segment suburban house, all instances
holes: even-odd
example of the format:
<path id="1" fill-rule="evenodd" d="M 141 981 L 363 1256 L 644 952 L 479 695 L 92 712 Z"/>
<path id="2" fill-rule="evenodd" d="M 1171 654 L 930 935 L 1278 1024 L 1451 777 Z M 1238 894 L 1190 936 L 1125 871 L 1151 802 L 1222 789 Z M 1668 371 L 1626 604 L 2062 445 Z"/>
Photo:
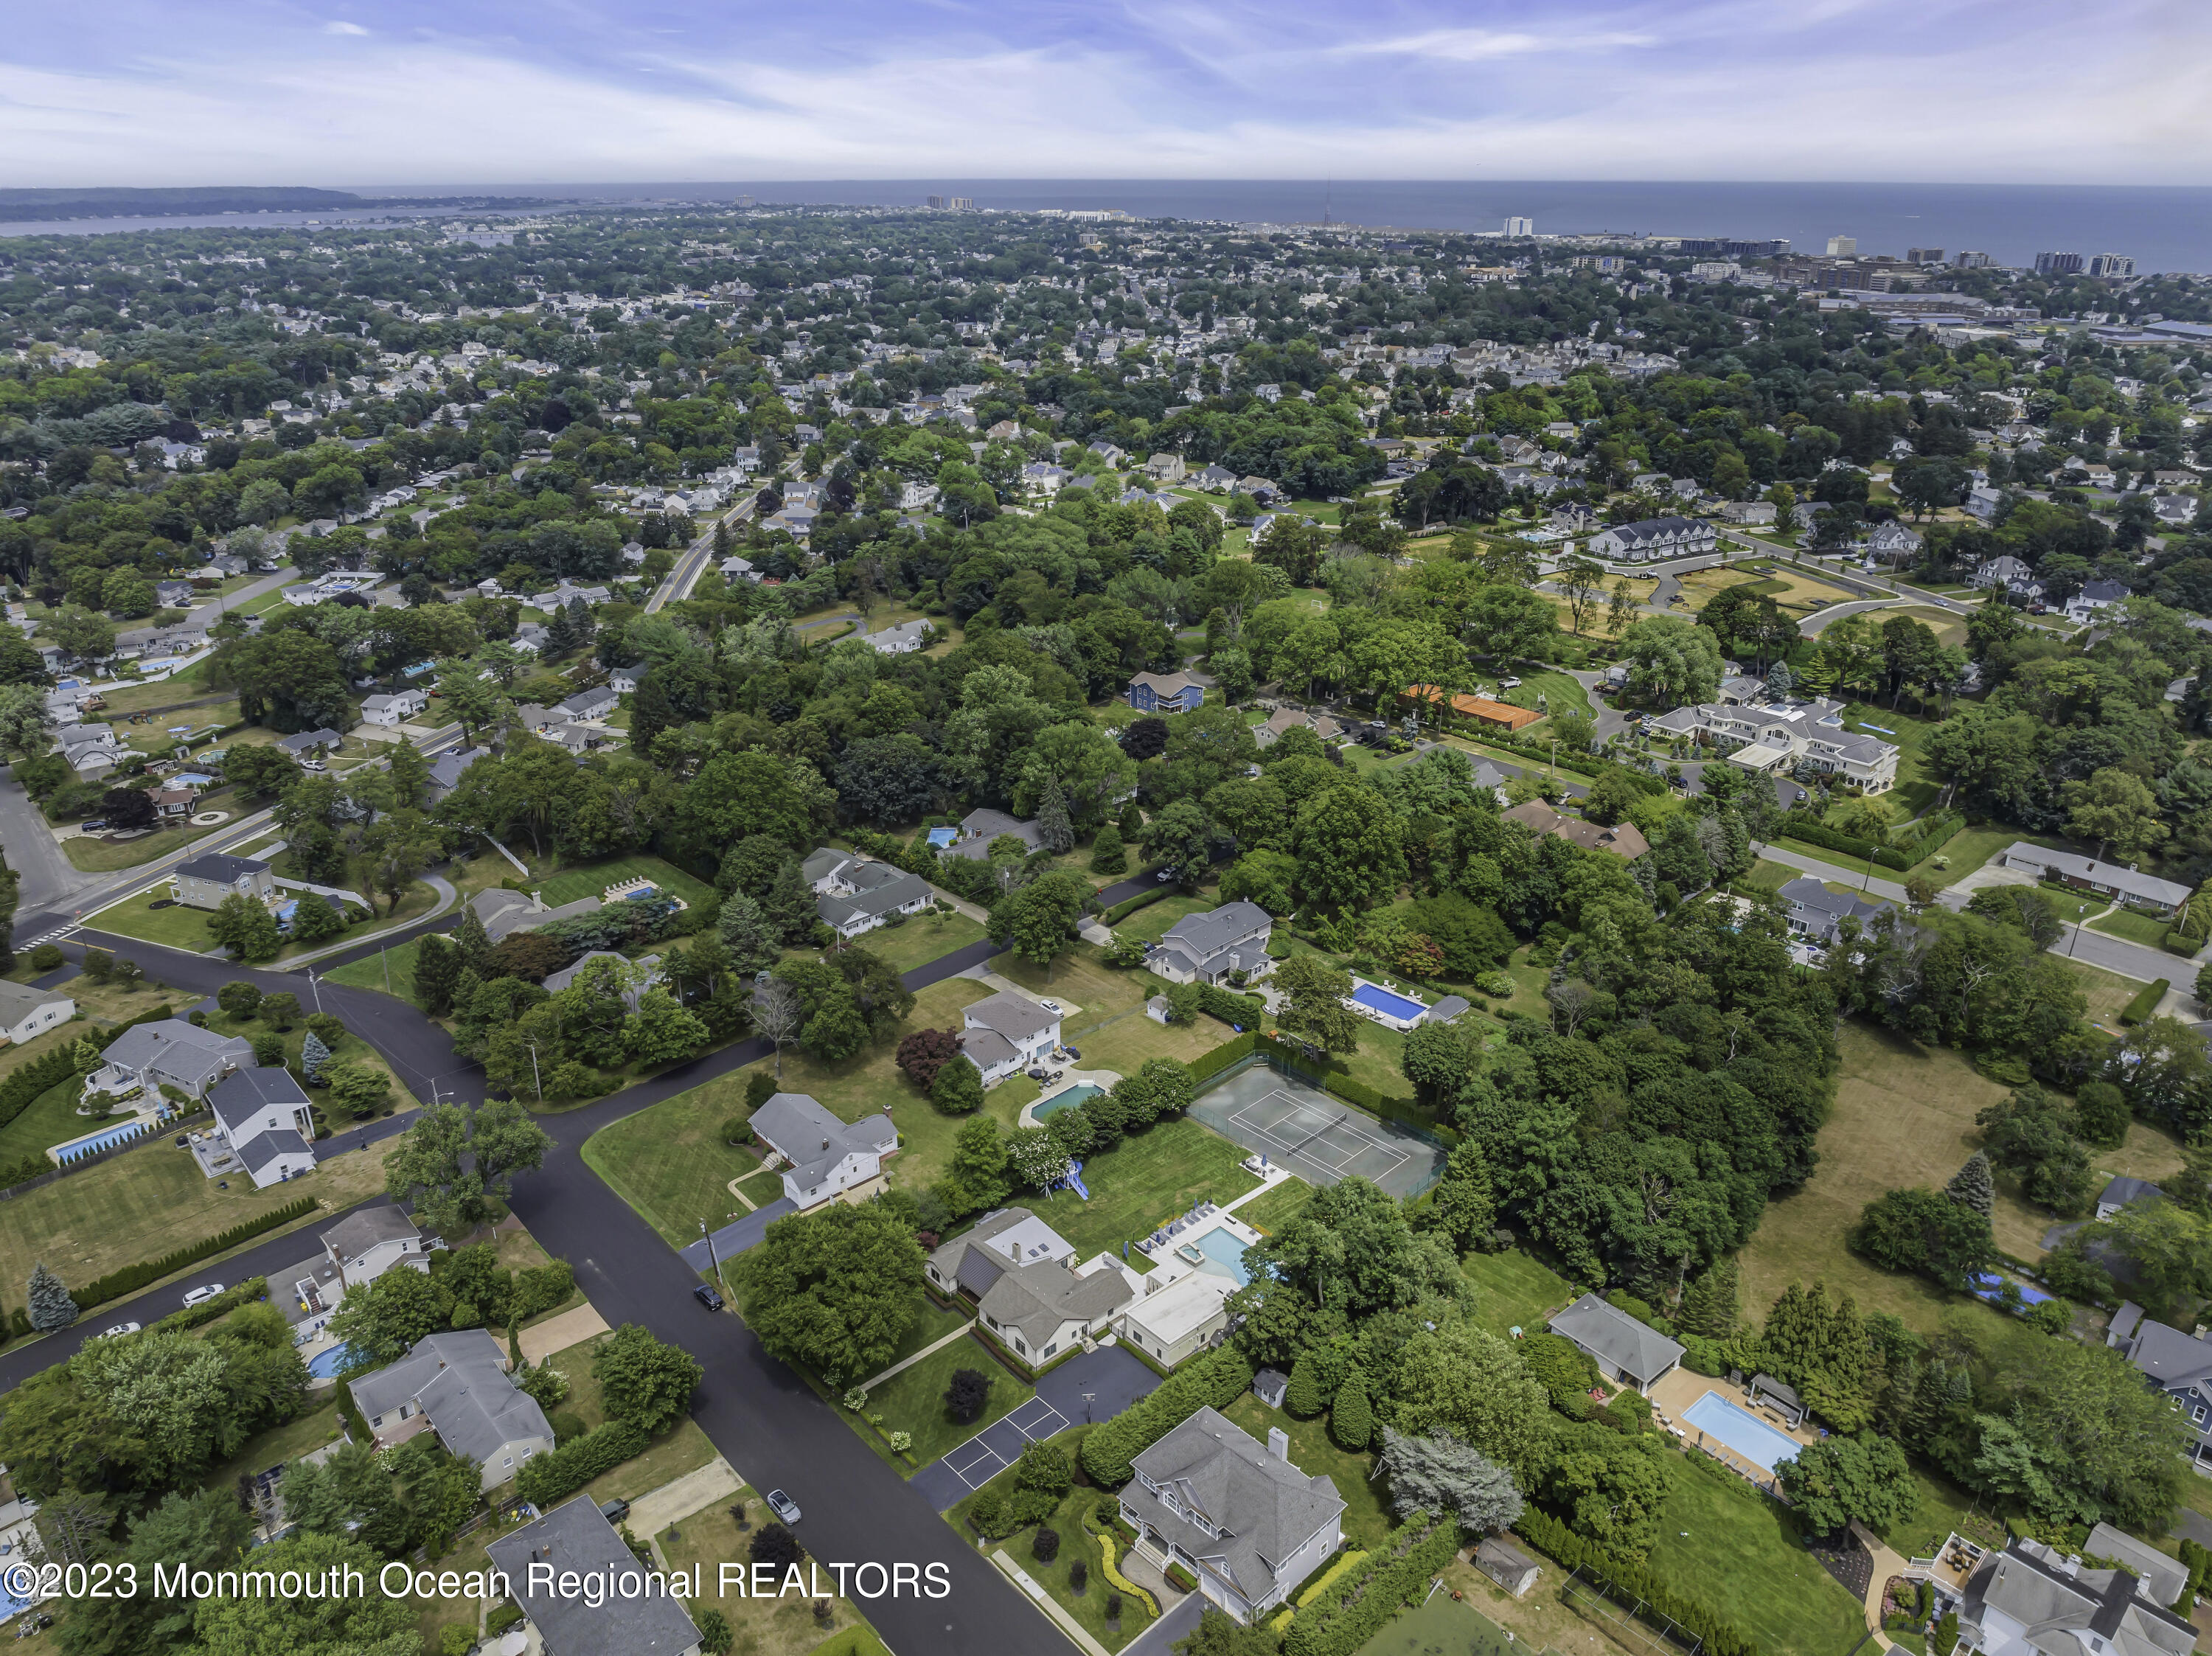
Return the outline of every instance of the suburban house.
<path id="1" fill-rule="evenodd" d="M 864 641 L 880 654 L 901 654 L 915 652 L 923 647 L 930 633 L 931 622 L 925 618 L 917 618 L 864 636 Z"/>
<path id="2" fill-rule="evenodd" d="M 1778 507 L 1765 500 L 1747 502 L 1734 501 L 1724 503 L 1720 509 L 1722 518 L 1731 524 L 1747 526 L 1771 525 L 1777 522 L 1778 515 Z"/>
<path id="3" fill-rule="evenodd" d="M 2002 866 L 2031 872 L 2040 879 L 2102 896 L 2132 908 L 2142 909 L 2163 918 L 2171 918 L 2193 895 L 2191 886 L 2148 876 L 2123 865 L 2100 862 L 2069 852 L 2051 850 L 2024 842 L 2015 842 L 1998 858 Z"/>
<path id="4" fill-rule="evenodd" d="M 2212 1477 L 2212 1340 L 2148 1319 L 2142 1308 L 2129 1301 L 2112 1316 L 2105 1344 L 2121 1353 L 2145 1378 L 2147 1382 L 2172 1398 L 2187 1422 L 2191 1436 L 2185 1453 L 2197 1471 Z"/>
<path id="5" fill-rule="evenodd" d="M 1618 561 L 1638 562 L 1711 554 L 1717 549 L 1717 534 L 1711 524 L 1680 516 L 1667 516 L 1612 526 L 1593 536 L 1588 544 L 1590 555 Z"/>
<path id="6" fill-rule="evenodd" d="M 603 685 L 582 691 L 557 704 L 559 709 L 566 713 L 572 721 L 601 720 L 615 712 L 618 705 L 618 695 L 612 687 Z"/>
<path id="7" fill-rule="evenodd" d="M 1802 876 L 1781 885 L 1778 895 L 1787 906 L 1789 928 L 1824 945 L 1835 942 L 1842 922 L 1847 919 L 1856 920 L 1863 931 L 1879 914 L 1894 911 L 1894 906 L 1887 901 L 1867 901 L 1855 894 L 1830 892 L 1820 880 Z"/>
<path id="8" fill-rule="evenodd" d="M 2154 1182 L 2118 1174 L 2110 1180 L 2097 1199 L 2094 1217 L 2100 1222 L 2109 1220 L 2130 1206 L 2162 1200 L 2164 1192 Z"/>
<path id="9" fill-rule="evenodd" d="M 226 898 L 234 895 L 248 895 L 265 903 L 275 901 L 276 889 L 271 865 L 264 860 L 210 852 L 183 863 L 172 871 L 171 900 L 183 905 L 207 910 L 216 910 Z"/>
<path id="10" fill-rule="evenodd" d="M 1801 766 L 1839 777 L 1869 794 L 1886 792 L 1896 786 L 1899 750 L 1893 743 L 1843 730 L 1844 704 L 1826 699 L 1809 701 L 1783 701 L 1756 707 L 1709 703 L 1684 707 L 1644 721 L 1646 731 L 1666 736 L 1689 736 L 1701 744 L 1725 748 L 1727 761 L 1755 773 L 1788 773 Z"/>
<path id="11" fill-rule="evenodd" d="M 206 1095 L 221 1136 L 247 1171 L 258 1189 L 313 1171 L 317 1162 L 312 1144 L 315 1133 L 312 1100 L 286 1067 L 279 1065 L 237 1069 Z"/>
<path id="12" fill-rule="evenodd" d="M 108 774 L 129 751 L 117 739 L 111 725 L 104 724 L 68 725 L 56 732 L 60 751 L 71 769 L 82 779 L 90 779 Z"/>
<path id="13" fill-rule="evenodd" d="M 951 854 L 971 860 L 985 860 L 992 841 L 1005 834 L 1020 839 L 1032 853 L 1042 847 L 1042 831 L 1036 819 L 1022 820 L 991 808 L 980 808 L 969 813 L 959 824 L 957 837 L 947 849 Z"/>
<path id="14" fill-rule="evenodd" d="M 0 982 L 0 1034 L 19 1045 L 56 1026 L 70 1020 L 76 1012 L 74 998 L 53 990 L 43 990 L 29 986 Z"/>
<path id="15" fill-rule="evenodd" d="M 2181 1598 L 2189 1572 L 2173 1560 L 2100 1521 L 2089 1533 L 2080 1556 L 2070 1556 L 2040 1540 L 2014 1538 L 2004 1551 L 1987 1556 L 1966 1582 L 1958 1615 L 1960 1648 L 1988 1656 L 2051 1656 L 2051 1652 L 2079 1653 L 2079 1656 L 2185 1656 L 2195 1648 L 2197 1635 L 2193 1623 L 2168 1607 Z"/>
<path id="16" fill-rule="evenodd" d="M 2027 565 L 2017 557 L 2004 554 L 1982 561 L 1968 577 L 1968 585 L 1981 590 L 2002 587 L 2009 596 L 2030 602 L 2041 598 L 2045 590 Z"/>
<path id="17" fill-rule="evenodd" d="M 1152 482 L 1162 483 L 1182 482 L 1187 476 L 1187 468 L 1182 455 L 1168 452 L 1152 454 L 1145 464 L 1143 470 Z"/>
<path id="18" fill-rule="evenodd" d="M 817 915 L 842 938 L 849 939 L 884 925 L 896 916 L 915 913 L 928 907 L 935 898 L 931 888 L 921 877 L 890 864 L 828 851 L 814 853 L 802 866 L 802 873 L 817 895 Z"/>
<path id="19" fill-rule="evenodd" d="M 1206 913 L 1189 914 L 1176 924 L 1147 951 L 1146 968 L 1172 982 L 1218 984 L 1240 970 L 1254 979 L 1267 974 L 1274 963 L 1267 951 L 1273 920 L 1263 908 L 1248 901 L 1238 901 Z"/>
<path id="20" fill-rule="evenodd" d="M 808 1095 L 777 1092 L 764 1101 L 750 1118 L 750 1125 L 760 1142 L 784 1162 L 781 1176 L 785 1196 L 801 1211 L 838 1198 L 858 1201 L 882 1189 L 882 1161 L 898 1148 L 898 1135 L 888 1114 L 875 1114 L 848 1125 Z"/>
<path id="21" fill-rule="evenodd" d="M 526 1617 L 522 1631 L 535 1633 L 534 1647 L 544 1656 L 701 1656 L 701 1634 L 678 1600 L 662 1591 L 638 1594 L 560 1592 L 560 1576 L 573 1571 L 580 1580 L 616 1580 L 626 1572 L 640 1571 L 639 1562 L 592 1497 L 580 1495 L 485 1546 L 490 1563 L 509 1579 L 512 1598 Z"/>
<path id="22" fill-rule="evenodd" d="M 1137 1295 L 1130 1271 L 1106 1253 L 1079 1267 L 1072 1246 L 1027 1209 L 1016 1207 L 988 1213 L 971 1230 L 934 1250 L 926 1266 L 927 1275 L 941 1293 L 975 1301 L 982 1328 L 1017 1356 L 1033 1367 L 1080 1348 L 1086 1338 L 1104 1330 L 1115 1313 Z"/>
<path id="23" fill-rule="evenodd" d="M 1438 687 L 1428 684 L 1409 685 L 1403 695 L 1409 700 L 1448 707 L 1452 714 L 1496 728 L 1516 731 L 1545 716 L 1532 708 L 1523 708 L 1489 698 L 1460 692 L 1448 695 Z"/>
<path id="24" fill-rule="evenodd" d="M 1256 745 L 1267 748 L 1292 729 L 1310 729 L 1326 744 L 1337 744 L 1349 738 L 1352 733 L 1346 726 L 1331 716 L 1284 707 L 1276 709 L 1265 722 L 1252 730 Z"/>
<path id="25" fill-rule="evenodd" d="M 1899 563 L 1920 553 L 1924 541 L 1919 534 L 1900 521 L 1893 519 L 1877 525 L 1865 543 L 1869 557 Z"/>
<path id="26" fill-rule="evenodd" d="M 433 761 L 429 767 L 426 787 L 426 799 L 432 807 L 441 802 L 457 788 L 467 769 L 480 759 L 488 755 L 490 750 L 483 747 L 473 747 L 447 753 Z"/>
<path id="27" fill-rule="evenodd" d="M 642 968 L 636 980 L 623 991 L 623 998 L 633 1014 L 636 1011 L 642 992 L 661 981 L 661 962 L 659 955 L 647 955 L 635 961 L 614 950 L 588 950 L 568 966 L 547 975 L 543 982 L 549 993 L 557 994 L 572 986 L 593 962 L 603 961 L 617 961 L 626 970 L 633 966 Z"/>
<path id="28" fill-rule="evenodd" d="M 388 1205 L 365 1209 L 351 1215 L 319 1236 L 328 1259 L 347 1289 L 368 1285 L 388 1270 L 402 1266 L 427 1273 L 430 1265 L 418 1226 L 400 1208 Z"/>
<path id="29" fill-rule="evenodd" d="M 1121 1514 L 1137 1533 L 1136 1549 L 1159 1567 L 1176 1562 L 1195 1576 L 1205 1598 L 1242 1622 L 1255 1623 L 1273 1610 L 1341 1545 L 1344 1502 L 1328 1477 L 1308 1477 L 1290 1462 L 1288 1433 L 1273 1428 L 1263 1447 L 1211 1407 L 1205 1407 L 1133 1459 L 1132 1480 L 1121 1492 Z"/>
<path id="30" fill-rule="evenodd" d="M 1176 713 L 1194 709 L 1202 704 L 1205 687 L 1188 673 L 1164 675 L 1138 673 L 1130 678 L 1126 694 L 1129 704 L 1139 712 L 1164 714 Z"/>
<path id="31" fill-rule="evenodd" d="M 1060 1045 L 1060 1014 L 1025 996 L 1005 991 L 964 1008 L 963 1054 L 978 1067 L 987 1088 L 1042 1060 Z"/>
<path id="32" fill-rule="evenodd" d="M 2064 612 L 2069 620 L 2078 623 L 2085 623 L 2117 607 L 2132 595 L 2130 588 L 2117 580 L 2093 580 L 2087 583 L 2064 606 Z"/>
<path id="33" fill-rule="evenodd" d="M 1500 813 L 1504 819 L 1525 824 L 1539 835 L 1556 835 L 1587 849 L 1606 851 L 1629 862 L 1644 855 L 1650 850 L 1647 839 L 1632 823 L 1624 822 L 1608 827 L 1565 816 L 1541 800 L 1532 800 Z"/>
<path id="34" fill-rule="evenodd" d="M 611 590 L 604 586 L 578 586 L 564 579 L 556 589 L 539 593 L 523 601 L 546 616 L 580 600 L 590 609 L 611 601 Z"/>
<path id="35" fill-rule="evenodd" d="M 222 1035 L 180 1019 L 170 1018 L 127 1028 L 103 1051 L 101 1065 L 85 1077 L 83 1095 L 103 1091 L 119 1097 L 137 1091 L 156 1091 L 165 1084 L 197 1097 L 205 1097 L 209 1089 L 233 1072 L 253 1065 L 252 1044 L 242 1037 Z"/>
<path id="36" fill-rule="evenodd" d="M 491 1335 L 481 1328 L 428 1335 L 398 1362 L 349 1382 L 348 1390 L 380 1450 L 404 1441 L 428 1429 L 450 1453 L 479 1465 L 484 1491 L 513 1480 L 523 1461 L 555 1447 L 552 1429 L 538 1404 L 513 1384 L 506 1356 Z"/>
<path id="37" fill-rule="evenodd" d="M 386 727 L 395 727 L 415 717 L 428 707 L 428 694 L 417 689 L 407 688 L 391 693 L 369 696 L 362 702 L 362 716 L 365 723 Z"/>
<path id="38" fill-rule="evenodd" d="M 1644 1392 L 1679 1364 L 1686 1348 L 1591 1294 L 1586 1294 L 1549 1320 L 1549 1331 L 1565 1338 L 1596 1362 L 1602 1375 Z"/>
<path id="39" fill-rule="evenodd" d="M 319 760 L 320 755 L 340 747 L 343 740 L 343 734 L 326 726 L 312 731 L 299 732 L 281 738 L 276 744 L 279 749 L 305 765 Z"/>
<path id="40" fill-rule="evenodd" d="M 516 932 L 532 930 L 547 924 L 594 913 L 605 906 L 601 899 L 589 896 L 557 907 L 549 907 L 536 895 L 511 891 L 503 888 L 480 892 L 469 901 L 495 945 Z"/>
<path id="41" fill-rule="evenodd" d="M 1233 1278 L 1208 1271 L 1192 1269 L 1164 1282 L 1158 1270 L 1143 1278 L 1146 1289 L 1124 1307 L 1114 1322 L 1116 1333 L 1163 1368 L 1170 1368 L 1212 1344 L 1228 1328 L 1227 1300 L 1239 1287 Z"/>

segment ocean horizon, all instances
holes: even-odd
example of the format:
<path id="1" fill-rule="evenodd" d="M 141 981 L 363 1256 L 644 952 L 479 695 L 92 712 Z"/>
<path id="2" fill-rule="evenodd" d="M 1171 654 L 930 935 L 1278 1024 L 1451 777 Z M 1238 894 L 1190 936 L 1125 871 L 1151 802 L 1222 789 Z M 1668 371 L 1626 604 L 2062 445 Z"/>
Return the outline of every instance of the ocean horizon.
<path id="1" fill-rule="evenodd" d="M 942 179 L 352 185 L 366 194 L 528 194 L 599 201 L 726 200 L 750 194 L 765 205 L 922 206 L 930 194 L 972 197 L 980 210 L 1119 209 L 1137 217 L 1442 231 L 1497 231 L 1508 215 L 1531 218 L 1539 234 L 1626 234 L 1788 240 L 1795 251 L 1820 252 L 1832 235 L 1854 236 L 1862 254 L 1903 254 L 1913 247 L 1982 251 L 2001 264 L 2025 266 L 2040 251 L 2129 254 L 2140 271 L 2212 271 L 2212 187 L 1888 183 L 1325 180 Z M 0 223 L 0 236 L 93 234 L 214 225 L 291 226 L 423 216 L 385 210 L 205 215 Z"/>

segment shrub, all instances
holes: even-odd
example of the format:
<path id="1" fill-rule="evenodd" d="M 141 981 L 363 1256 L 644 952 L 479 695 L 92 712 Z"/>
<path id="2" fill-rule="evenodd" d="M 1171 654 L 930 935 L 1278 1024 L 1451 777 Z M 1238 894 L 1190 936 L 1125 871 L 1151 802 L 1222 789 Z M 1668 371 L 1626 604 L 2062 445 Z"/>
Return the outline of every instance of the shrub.
<path id="1" fill-rule="evenodd" d="M 963 1368 L 954 1371 L 944 1398 L 947 1412 L 954 1421 L 969 1424 L 977 1419 L 988 1404 L 991 1387 L 990 1377 L 977 1369 Z"/>
<path id="2" fill-rule="evenodd" d="M 1184 1365 L 1148 1395 L 1090 1432 L 1080 1450 L 1083 1467 L 1093 1483 L 1116 1487 L 1130 1478 L 1132 1459 L 1206 1405 L 1224 1410 L 1249 1386 L 1254 1371 L 1251 1364 L 1232 1348 L 1226 1347 Z"/>
<path id="3" fill-rule="evenodd" d="M 973 1061 L 947 1062 L 937 1072 L 930 1089 L 930 1101 L 936 1109 L 948 1114 L 970 1114 L 981 1108 L 983 1102 L 983 1086 L 981 1074 Z"/>
<path id="4" fill-rule="evenodd" d="M 798 1562 L 802 1555 L 802 1548 L 792 1533 L 782 1523 L 772 1521 L 754 1532 L 748 1547 L 750 1560 L 757 1564 L 769 1564 L 778 1574 Z"/>
<path id="5" fill-rule="evenodd" d="M 561 1410 L 549 1416 L 549 1423 L 554 1434 L 556 1446 L 561 1447 L 585 1435 L 588 1429 L 580 1416 L 571 1411 Z"/>
<path id="6" fill-rule="evenodd" d="M 1038 1528 L 1032 1543 L 1032 1555 L 1039 1562 L 1050 1563 L 1056 1559 L 1060 1546 L 1060 1536 L 1057 1531 L 1048 1526 Z"/>
<path id="7" fill-rule="evenodd" d="M 1071 1563 L 1068 1574 L 1068 1584 L 1072 1592 L 1080 1597 L 1087 1588 L 1088 1568 L 1086 1562 L 1080 1557 Z"/>
<path id="8" fill-rule="evenodd" d="M 2171 986 L 2170 980 L 2160 979 L 2145 986 L 2130 1000 L 2118 1015 L 2118 1022 L 2124 1026 L 2135 1025 L 2151 1016 L 2162 998 Z"/>
<path id="9" fill-rule="evenodd" d="M 40 943 L 30 951 L 30 963 L 34 970 L 41 973 L 55 969 L 64 962 L 65 957 L 58 946 L 51 943 Z"/>
<path id="10" fill-rule="evenodd" d="M 650 1441 L 645 1430 L 630 1422 L 613 1420 L 548 1454 L 538 1455 L 523 1466 L 517 1480 L 518 1495 L 542 1509 L 582 1488 L 592 1479 L 643 1451 Z"/>
<path id="11" fill-rule="evenodd" d="M 1480 972 L 1474 980 L 1475 987 L 1483 994 L 1501 998 L 1510 998 L 1516 992 L 1516 984 L 1510 973 L 1501 970 Z"/>

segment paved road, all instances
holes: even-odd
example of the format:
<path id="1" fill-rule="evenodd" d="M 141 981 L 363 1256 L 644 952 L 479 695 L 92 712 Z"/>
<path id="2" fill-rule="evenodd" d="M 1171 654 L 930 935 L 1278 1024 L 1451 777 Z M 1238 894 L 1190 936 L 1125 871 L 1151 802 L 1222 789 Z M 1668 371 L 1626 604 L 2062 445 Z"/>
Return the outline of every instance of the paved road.
<path id="1" fill-rule="evenodd" d="M 749 519 L 755 507 L 755 499 L 749 497 L 708 525 L 704 533 L 696 537 L 644 606 L 647 613 L 655 613 L 670 603 L 682 600 L 690 597 L 701 576 L 712 563 L 715 522 L 726 522 L 741 525 Z"/>

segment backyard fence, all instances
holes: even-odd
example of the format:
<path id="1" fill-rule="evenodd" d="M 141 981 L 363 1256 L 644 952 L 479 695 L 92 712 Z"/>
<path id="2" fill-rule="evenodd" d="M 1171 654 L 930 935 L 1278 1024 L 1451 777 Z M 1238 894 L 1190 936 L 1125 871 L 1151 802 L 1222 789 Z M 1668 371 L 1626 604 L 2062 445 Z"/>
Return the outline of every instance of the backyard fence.
<path id="1" fill-rule="evenodd" d="M 1645 1656 L 1673 1656 L 1679 1651 L 1698 1656 L 1705 1644 L 1702 1639 L 1595 1572 L 1577 1568 L 1561 1586 L 1563 1602 L 1601 1625 L 1617 1642 L 1628 1650 L 1645 1653 Z"/>

